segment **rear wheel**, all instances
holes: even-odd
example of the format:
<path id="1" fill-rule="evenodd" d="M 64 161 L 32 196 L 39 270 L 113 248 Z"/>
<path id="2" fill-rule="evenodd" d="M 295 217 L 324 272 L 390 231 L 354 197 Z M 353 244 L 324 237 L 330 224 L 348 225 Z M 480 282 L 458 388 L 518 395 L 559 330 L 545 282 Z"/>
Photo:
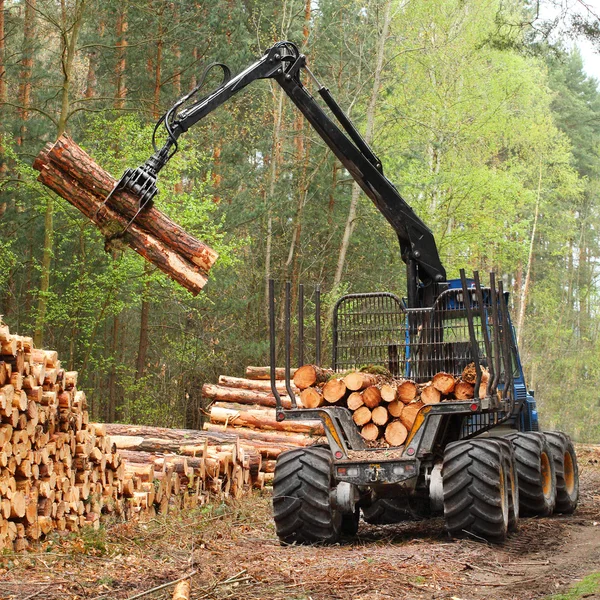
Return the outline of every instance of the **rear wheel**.
<path id="1" fill-rule="evenodd" d="M 334 509 L 331 498 L 333 482 L 333 462 L 329 448 L 309 447 L 282 453 L 276 462 L 273 487 L 273 509 L 277 535 L 282 542 L 292 544 L 335 543 L 340 537 L 342 526 L 342 514 Z"/>
<path id="2" fill-rule="evenodd" d="M 527 432 L 512 435 L 508 437 L 513 443 L 517 468 L 517 476 L 519 488 L 519 506 L 521 515 L 528 516 L 550 516 L 554 510 L 556 499 L 556 478 L 555 465 L 549 443 L 544 434 L 537 432 Z"/>
<path id="3" fill-rule="evenodd" d="M 555 512 L 569 514 L 573 513 L 577 506 L 579 497 L 579 479 L 577 459 L 576 454 L 571 439 L 565 434 L 561 432 L 544 432 L 549 444 L 554 463 L 556 475 L 556 499 Z"/>
<path id="4" fill-rule="evenodd" d="M 482 537 L 493 542 L 501 542 L 506 538 L 509 521 L 509 497 L 503 445 L 490 439 L 475 439 L 456 442 L 448 445 L 445 450 L 442 470 L 444 515 L 447 529 L 452 535 L 471 534 L 475 537 Z"/>

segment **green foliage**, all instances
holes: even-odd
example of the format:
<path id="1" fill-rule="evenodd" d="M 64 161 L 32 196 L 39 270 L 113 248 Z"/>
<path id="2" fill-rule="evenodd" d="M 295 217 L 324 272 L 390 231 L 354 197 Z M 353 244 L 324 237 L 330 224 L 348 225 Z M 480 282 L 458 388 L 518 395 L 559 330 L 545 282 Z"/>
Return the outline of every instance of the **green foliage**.
<path id="1" fill-rule="evenodd" d="M 592 573 L 583 578 L 582 580 L 572 586 L 567 593 L 549 596 L 547 600 L 577 600 L 595 595 L 596 593 L 600 592 L 600 573 Z"/>
<path id="2" fill-rule="evenodd" d="M 86 11 L 59 13 L 52 1 L 38 0 L 33 39 L 26 39 L 25 1 L 17 0 L 5 8 L 5 65 L 7 94 L 0 134 L 0 311 L 13 330 L 28 335 L 38 322 L 37 301 L 45 298 L 44 343 L 57 349 L 65 366 L 79 370 L 81 384 L 89 393 L 94 418 L 198 427 L 202 416 L 201 385 L 223 373 L 242 375 L 246 364 L 267 364 L 266 277 L 293 281 L 293 312 L 297 307 L 297 283 L 305 283 L 306 358 L 314 356 L 315 285 L 320 285 L 323 320 L 322 356 L 330 356 L 332 310 L 339 298 L 350 292 L 389 291 L 404 295 L 405 271 L 394 232 L 370 200 L 360 198 L 340 285 L 332 286 L 352 195 L 352 179 L 273 82 L 255 82 L 180 138 L 181 150 L 160 174 L 157 207 L 220 254 L 205 290 L 196 299 L 128 250 L 108 249 L 98 231 L 65 201 L 55 201 L 49 289 L 39 292 L 48 193 L 29 164 L 45 143 L 54 139 L 61 116 L 73 138 L 115 177 L 148 159 L 155 118 L 198 81 L 205 66 L 216 60 L 229 64 L 235 74 L 253 62 L 276 38 L 299 42 L 312 70 L 364 133 L 386 6 L 385 0 L 323 0 L 315 4 L 292 0 L 283 3 L 223 2 L 121 3 L 88 3 Z M 578 439 L 597 440 L 600 435 L 598 377 L 598 290 L 600 158 L 600 97 L 596 82 L 585 76 L 578 53 L 533 42 L 530 3 L 519 0 L 443 0 L 393 4 L 374 125 L 373 147 L 382 160 L 385 173 L 434 233 L 450 278 L 461 268 L 497 271 L 512 294 L 514 321 L 526 310 L 520 338 L 528 382 L 534 387 L 545 425 L 570 430 Z M 64 43 L 81 13 L 79 38 L 71 72 L 61 58 Z M 148 348 L 143 347 L 142 306 L 148 311 Z M 213 70 L 200 96 L 221 83 Z M 564 402 L 565 389 L 579 401 Z M 32 57 L 30 77 L 23 62 Z M 313 94 L 313 82 L 303 80 Z"/>

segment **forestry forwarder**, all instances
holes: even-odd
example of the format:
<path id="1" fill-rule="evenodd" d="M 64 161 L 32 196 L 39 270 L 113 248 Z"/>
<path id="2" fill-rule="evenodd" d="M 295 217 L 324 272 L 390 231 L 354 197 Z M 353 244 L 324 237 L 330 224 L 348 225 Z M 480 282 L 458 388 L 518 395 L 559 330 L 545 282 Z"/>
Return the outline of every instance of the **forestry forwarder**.
<path id="1" fill-rule="evenodd" d="M 319 419 L 323 424 L 329 445 L 304 448 L 281 454 L 276 466 L 273 497 L 274 515 L 278 537 L 285 543 L 333 543 L 342 535 L 357 532 L 360 510 L 368 523 L 384 524 L 443 512 L 448 530 L 455 535 L 463 533 L 498 542 L 516 528 L 519 514 L 547 516 L 555 512 L 572 513 L 577 506 L 579 491 L 577 460 L 570 438 L 561 432 L 540 433 L 534 395 L 527 390 L 502 283 L 491 274 L 489 287 L 481 287 L 477 272 L 472 279 L 447 280 L 432 233 L 383 174 L 382 164 L 330 94 L 307 67 L 305 58 L 291 42 L 278 42 L 263 57 L 233 78 L 226 66 L 217 62 L 206 69 L 200 85 L 179 100 L 158 122 L 166 127 L 167 142 L 152 155 L 140 168 L 127 170 L 117 185 L 139 196 L 141 211 L 157 195 L 156 176 L 177 150 L 177 141 L 181 134 L 256 79 L 275 79 L 391 225 L 397 234 L 407 271 L 407 301 L 388 293 L 355 294 L 342 297 L 335 307 L 333 326 L 333 370 L 342 371 L 368 364 L 384 365 L 392 374 L 425 383 L 441 370 L 457 377 L 468 363 L 474 362 L 477 374 L 473 399 L 426 405 L 421 409 L 404 445 L 396 448 L 368 448 L 345 407 L 298 409 L 290 383 L 290 335 L 289 284 L 286 290 L 286 384 L 293 408 L 284 411 L 275 383 L 274 286 L 270 285 L 271 339 L 271 388 L 277 400 L 277 420 Z M 213 66 L 223 69 L 223 82 L 215 91 L 190 104 Z M 336 124 L 300 81 L 303 71 L 312 79 Z M 490 375 L 480 394 L 484 367 Z"/>

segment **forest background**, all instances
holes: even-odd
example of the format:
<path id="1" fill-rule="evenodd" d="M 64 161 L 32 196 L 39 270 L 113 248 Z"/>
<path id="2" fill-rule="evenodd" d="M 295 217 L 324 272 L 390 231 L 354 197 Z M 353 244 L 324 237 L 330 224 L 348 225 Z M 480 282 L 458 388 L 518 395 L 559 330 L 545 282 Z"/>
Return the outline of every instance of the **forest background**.
<path id="1" fill-rule="evenodd" d="M 153 123 L 178 97 L 196 85 L 204 68 L 213 61 L 226 62 L 236 74 L 277 40 L 292 39 L 307 56 L 310 66 L 381 156 L 386 174 L 434 233 L 450 278 L 461 269 L 499 272 L 511 294 L 512 311 L 529 386 L 535 389 L 543 427 L 564 429 L 581 441 L 600 441 L 600 270 L 600 94 L 597 81 L 587 77 L 569 37 L 580 32 L 594 38 L 599 22 L 561 12 L 555 21 L 540 19 L 538 2 L 520 0 L 284 0 L 276 2 L 249 0 L 104 0 L 0 0 L 0 311 L 13 332 L 34 336 L 37 345 L 57 349 L 66 368 L 78 370 L 95 419 L 195 427 L 202 419 L 201 385 L 223 374 L 241 375 L 248 364 L 267 364 L 265 284 L 269 277 L 305 284 L 309 322 L 317 283 L 322 289 L 325 312 L 343 293 L 379 290 L 405 294 L 405 271 L 394 232 L 273 82 L 257 82 L 186 134 L 181 150 L 161 176 L 158 206 L 221 254 L 204 291 L 196 299 L 161 275 L 131 251 L 108 250 L 98 231 L 72 207 L 36 182 L 30 163 L 44 145 L 66 131 L 115 177 L 149 157 Z M 217 76 L 208 77 L 208 90 L 219 84 Z M 571 19 L 559 35 L 558 20 Z"/>

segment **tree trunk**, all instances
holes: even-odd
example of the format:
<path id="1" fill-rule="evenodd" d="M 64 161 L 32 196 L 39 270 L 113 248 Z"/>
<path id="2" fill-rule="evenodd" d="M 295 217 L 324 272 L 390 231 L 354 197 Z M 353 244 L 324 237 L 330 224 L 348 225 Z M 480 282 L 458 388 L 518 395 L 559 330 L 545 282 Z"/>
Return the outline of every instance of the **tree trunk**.
<path id="1" fill-rule="evenodd" d="M 376 61 L 373 77 L 373 84 L 366 114 L 366 129 L 364 138 L 368 145 L 372 142 L 375 119 L 375 111 L 381 85 L 381 79 L 384 65 L 385 53 L 385 44 L 388 37 L 391 18 L 391 12 L 392 0 L 387 0 L 384 9 L 383 22 L 381 34 L 378 41 L 378 45 Z M 356 213 L 356 209 L 361 190 L 357 183 L 353 183 L 351 200 L 339 254 L 333 285 L 333 289 L 337 288 L 341 281 L 351 237 L 355 226 Z"/>
<path id="2" fill-rule="evenodd" d="M 126 54 L 128 43 L 126 35 L 128 29 L 127 14 L 127 1 L 124 0 L 120 5 L 116 23 L 116 38 L 117 36 L 116 49 L 115 80 L 115 98 L 114 105 L 115 109 L 120 110 L 124 109 L 127 92 L 125 75 L 126 71 Z"/>
<path id="3" fill-rule="evenodd" d="M 265 391 L 241 389 L 242 388 L 231 388 L 220 385 L 205 383 L 202 388 L 202 394 L 204 398 L 214 401 L 240 403 L 244 404 L 259 405 L 275 409 L 276 405 L 275 397 L 271 394 Z M 282 400 L 283 408 L 291 408 L 291 401 L 286 395 Z"/>
<path id="4" fill-rule="evenodd" d="M 149 299 L 150 293 L 150 287 L 149 268 L 147 262 L 144 266 L 144 287 L 143 298 L 141 304 L 139 337 L 138 350 L 136 364 L 136 381 L 144 377 L 149 340 L 148 329 L 149 321 L 150 303 Z"/>
<path id="5" fill-rule="evenodd" d="M 529 251 L 526 274 L 520 301 L 519 312 L 517 322 L 517 346 L 520 347 L 522 342 L 523 328 L 531 278 L 531 273 L 533 264 L 534 252 L 534 245 L 538 220 L 541 194 L 542 176 L 542 162 L 540 158 L 538 185 L 533 226 L 530 240 Z"/>

